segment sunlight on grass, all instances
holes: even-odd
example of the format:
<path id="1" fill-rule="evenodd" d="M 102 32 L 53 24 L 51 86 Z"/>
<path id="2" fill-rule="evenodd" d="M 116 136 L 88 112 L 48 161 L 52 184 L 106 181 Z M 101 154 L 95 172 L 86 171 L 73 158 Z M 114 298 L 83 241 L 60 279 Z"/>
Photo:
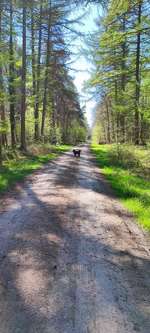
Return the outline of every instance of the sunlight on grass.
<path id="1" fill-rule="evenodd" d="M 4 162 L 3 165 L 0 169 L 0 192 L 4 192 L 5 191 L 12 185 L 19 181 L 23 180 L 25 176 L 29 175 L 30 174 L 34 171 L 38 169 L 44 164 L 55 158 L 62 153 L 67 152 L 70 148 L 70 146 L 64 145 L 58 146 L 42 145 L 40 146 L 33 147 L 32 146 L 30 152 L 29 150 L 29 155 L 25 155 L 19 154 L 18 155 L 16 159 L 10 159 Z M 32 149 L 34 150 L 35 148 L 34 155 L 32 155 Z M 41 153 L 44 151 L 44 154 Z"/>
<path id="2" fill-rule="evenodd" d="M 96 155 L 96 159 L 100 167 L 102 172 L 106 177 L 110 183 L 116 194 L 119 197 L 126 208 L 135 215 L 139 223 L 146 229 L 150 230 L 150 181 L 145 179 L 137 174 L 136 175 L 136 170 L 127 169 L 127 166 L 121 165 L 117 166 L 116 159 L 114 163 L 112 157 L 110 159 L 112 146 L 108 145 L 91 145 L 92 152 Z M 143 158 L 144 151 L 140 154 Z M 139 150 L 137 155 L 140 156 Z M 138 173 L 140 171 L 138 168 Z"/>

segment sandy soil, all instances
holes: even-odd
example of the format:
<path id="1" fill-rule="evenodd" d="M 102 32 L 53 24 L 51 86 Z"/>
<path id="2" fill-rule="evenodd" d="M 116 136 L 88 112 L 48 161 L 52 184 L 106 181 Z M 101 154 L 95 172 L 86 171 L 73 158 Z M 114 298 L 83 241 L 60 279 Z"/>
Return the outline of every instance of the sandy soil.
<path id="1" fill-rule="evenodd" d="M 131 333 L 135 332 L 150 333 L 150 261 L 148 241 L 142 231 L 133 222 L 131 217 L 114 197 L 113 193 L 95 165 L 87 147 L 84 147 L 81 159 L 73 158 L 71 153 L 67 153 L 44 167 L 26 180 L 23 185 L 18 185 L 16 189 L 11 191 L 1 200 L 0 229 L 0 333 L 118 333 Z"/>

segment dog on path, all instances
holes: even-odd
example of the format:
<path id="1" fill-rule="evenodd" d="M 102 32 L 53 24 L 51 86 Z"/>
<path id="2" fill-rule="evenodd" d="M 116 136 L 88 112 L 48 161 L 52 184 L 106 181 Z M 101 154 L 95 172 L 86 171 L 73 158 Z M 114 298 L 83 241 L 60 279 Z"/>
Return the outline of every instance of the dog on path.
<path id="1" fill-rule="evenodd" d="M 80 157 L 81 151 L 81 149 L 75 148 L 73 150 L 74 157 Z"/>

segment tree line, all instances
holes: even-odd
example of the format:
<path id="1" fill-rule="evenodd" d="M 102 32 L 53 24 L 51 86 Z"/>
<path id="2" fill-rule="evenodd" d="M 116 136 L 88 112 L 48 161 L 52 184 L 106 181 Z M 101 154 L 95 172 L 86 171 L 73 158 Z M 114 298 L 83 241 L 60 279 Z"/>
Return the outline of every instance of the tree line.
<path id="1" fill-rule="evenodd" d="M 75 38 L 73 34 L 77 33 L 71 29 L 76 20 L 69 19 L 70 10 L 73 10 L 75 5 L 74 1 L 61 0 L 1 0 L 0 3 L 0 160 L 2 156 L 3 149 L 9 145 L 13 148 L 18 147 L 23 151 L 27 151 L 27 146 L 30 142 L 47 141 L 53 144 L 60 143 L 74 143 L 79 140 L 84 140 L 86 133 L 86 125 L 83 111 L 80 105 L 78 94 L 69 71 L 69 64 L 71 51 L 69 47 L 70 37 Z"/>
<path id="2" fill-rule="evenodd" d="M 104 16 L 98 20 L 98 29 L 96 37 L 92 35 L 89 40 L 90 50 L 90 57 L 94 66 L 90 81 L 88 82 L 88 86 L 98 100 L 95 118 L 93 134 L 97 141 L 110 143 L 114 142 L 123 143 L 132 143 L 137 145 L 141 144 L 144 145 L 150 141 L 150 50 L 149 46 L 150 42 L 150 3 L 146 0 L 126 0 L 122 1 L 111 0 L 105 8 Z"/>

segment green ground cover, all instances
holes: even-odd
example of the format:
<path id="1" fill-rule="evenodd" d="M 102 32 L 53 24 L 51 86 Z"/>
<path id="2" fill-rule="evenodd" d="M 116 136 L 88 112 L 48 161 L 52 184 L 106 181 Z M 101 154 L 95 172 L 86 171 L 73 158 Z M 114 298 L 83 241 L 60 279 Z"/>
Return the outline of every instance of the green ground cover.
<path id="1" fill-rule="evenodd" d="M 118 198 L 120 198 L 123 204 L 129 211 L 135 215 L 137 220 L 142 226 L 150 231 L 150 150 L 145 148 L 141 148 L 125 146 L 101 145 L 91 145 L 92 152 L 96 155 L 96 159 L 100 168 L 102 172 L 110 183 L 116 194 Z"/>
<path id="2" fill-rule="evenodd" d="M 4 161 L 2 166 L 0 168 L 0 193 L 4 192 L 5 191 L 11 186 L 17 182 L 23 180 L 25 176 L 29 175 L 30 174 L 34 171 L 38 169 L 44 164 L 55 158 L 60 154 L 65 152 L 69 150 L 71 147 L 67 145 L 53 146 L 51 146 L 47 144 L 43 145 L 38 145 L 30 146 L 30 147 L 27 154 L 22 154 L 16 150 L 17 151 L 10 151 L 6 152 L 6 157 Z"/>

